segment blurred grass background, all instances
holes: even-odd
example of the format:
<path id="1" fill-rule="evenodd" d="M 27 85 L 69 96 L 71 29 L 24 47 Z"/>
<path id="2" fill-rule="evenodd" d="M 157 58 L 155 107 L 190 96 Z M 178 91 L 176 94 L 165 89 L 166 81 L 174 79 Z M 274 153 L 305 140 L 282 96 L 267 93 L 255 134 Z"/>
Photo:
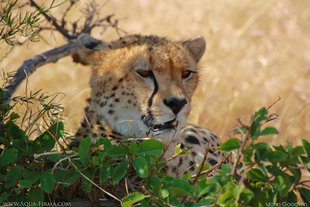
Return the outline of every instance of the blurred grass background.
<path id="1" fill-rule="evenodd" d="M 141 0 L 133 1 L 111 0 L 106 2 L 97 1 L 103 5 L 99 15 L 104 16 L 114 12 L 119 21 L 119 27 L 130 33 L 153 34 L 167 37 L 174 40 L 184 40 L 202 35 L 207 39 L 207 49 L 201 63 L 201 73 L 200 84 L 195 94 L 192 104 L 192 110 L 189 121 L 212 130 L 224 140 L 237 124 L 237 117 L 246 122 L 254 111 L 264 106 L 268 106 L 281 97 L 280 101 L 271 108 L 270 112 L 277 113 L 280 117 L 270 124 L 280 131 L 280 136 L 265 137 L 267 142 L 274 145 L 284 144 L 288 141 L 297 144 L 301 144 L 301 137 L 310 140 L 310 0 L 258 0 L 254 1 L 246 0 L 200 0 L 192 1 L 170 0 L 165 1 L 153 0 Z M 54 64 L 50 64 L 41 68 L 30 77 L 27 86 L 28 90 L 42 89 L 50 94 L 60 92 L 64 94 L 58 98 L 59 103 L 63 104 L 66 129 L 73 134 L 83 117 L 83 109 L 86 105 L 85 99 L 89 96 L 90 90 L 88 84 L 90 73 L 90 68 L 75 64 L 69 56 Z M 41 35 L 43 39 L 39 42 L 30 42 L 22 46 L 14 48 L 0 63 L 0 68 L 7 72 L 16 70 L 25 60 L 45 51 L 65 43 L 64 39 L 56 32 L 44 31 Z M 100 39 L 108 41 L 118 38 L 115 31 L 111 29 L 101 35 L 99 28 L 92 35 Z M 69 13 L 69 18 L 73 20 L 82 19 L 80 11 L 86 2 L 81 0 Z M 52 10 L 52 15 L 59 17 L 66 8 L 61 6 Z M 0 50 L 0 56 L 3 57 L 8 47 L 2 44 Z M 17 95 L 25 94 L 25 82 L 19 89 Z M 48 3 L 42 0 L 43 5 Z M 21 107 L 19 112 L 25 109 Z"/>

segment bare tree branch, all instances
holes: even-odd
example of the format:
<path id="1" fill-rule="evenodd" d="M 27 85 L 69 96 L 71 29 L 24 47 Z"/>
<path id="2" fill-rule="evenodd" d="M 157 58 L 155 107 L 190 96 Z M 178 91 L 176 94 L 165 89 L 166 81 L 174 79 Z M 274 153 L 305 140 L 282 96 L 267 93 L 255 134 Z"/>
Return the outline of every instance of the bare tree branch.
<path id="1" fill-rule="evenodd" d="M 75 0 L 70 0 L 70 4 L 66 9 L 63 15 L 61 22 L 61 26 L 64 27 L 65 27 L 66 23 L 67 23 L 66 18 L 67 14 L 69 11 L 73 6 L 76 2 Z"/>
<path id="2" fill-rule="evenodd" d="M 75 40 L 71 40 L 66 44 L 61 46 L 45 52 L 25 61 L 24 62 L 19 68 L 13 78 L 10 82 L 5 88 L 4 91 L 4 97 L 5 103 L 10 103 L 12 95 L 13 95 L 16 90 L 26 77 L 30 75 L 34 72 L 35 72 L 37 68 L 43 65 L 45 65 L 49 63 L 54 63 L 58 61 L 60 59 L 68 55 L 72 54 L 76 52 L 81 48 L 77 41 Z"/>
<path id="3" fill-rule="evenodd" d="M 57 31 L 63 35 L 69 42 L 66 44 L 57 48 L 50 50 L 25 61 L 20 67 L 10 82 L 5 88 L 4 93 L 4 103 L 10 103 L 12 96 L 16 90 L 25 78 L 30 75 L 39 67 L 43 65 L 47 64 L 51 62 L 56 62 L 60 59 L 75 52 L 80 49 L 75 39 L 81 34 L 84 33 L 90 34 L 91 31 L 96 27 L 101 27 L 105 30 L 109 27 L 114 28 L 119 35 L 119 31 L 126 32 L 118 28 L 118 19 L 113 19 L 114 14 L 110 14 L 102 18 L 95 18 L 95 16 L 98 12 L 99 7 L 97 3 L 93 2 L 89 3 L 86 7 L 85 12 L 85 20 L 84 25 L 80 26 L 75 22 L 73 21 L 71 31 L 66 28 L 67 23 L 66 18 L 68 12 L 76 2 L 75 0 L 70 0 L 70 5 L 66 9 L 61 19 L 57 20 L 56 18 L 49 14 L 34 1 L 36 0 L 28 0 L 28 4 L 33 7 L 37 9 L 45 18 L 51 25 L 38 28 L 36 34 L 43 30 Z M 23 44 L 28 39 L 33 37 L 31 36 L 18 44 Z M 79 62 L 79 60 L 75 60 L 73 61 Z"/>
<path id="4" fill-rule="evenodd" d="M 70 32 L 63 26 L 59 25 L 57 21 L 54 17 L 47 14 L 34 0 L 29 0 L 31 6 L 35 7 L 36 9 L 40 11 L 45 18 L 53 25 L 56 29 L 57 30 L 65 37 L 69 40 L 76 38 L 68 33 Z"/>

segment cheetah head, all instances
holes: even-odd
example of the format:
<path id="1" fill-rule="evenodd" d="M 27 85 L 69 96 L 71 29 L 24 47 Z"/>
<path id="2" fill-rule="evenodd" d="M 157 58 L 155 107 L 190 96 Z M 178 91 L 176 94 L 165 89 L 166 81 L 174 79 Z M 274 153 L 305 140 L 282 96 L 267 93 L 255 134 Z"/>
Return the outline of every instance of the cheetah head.
<path id="1" fill-rule="evenodd" d="M 190 106 L 191 98 L 196 88 L 198 81 L 198 67 L 197 65 L 205 50 L 205 39 L 200 37 L 182 42 L 173 42 L 161 37 L 153 36 L 149 36 L 131 35 L 110 43 L 103 42 L 92 38 L 87 35 L 80 35 L 79 41 L 84 49 L 79 55 L 80 60 L 84 63 L 92 66 L 92 75 L 90 82 L 92 97 L 91 105 L 95 108 L 95 112 L 101 121 L 106 123 L 116 132 L 122 135 L 133 137 L 142 137 L 151 136 L 166 141 L 172 140 L 170 139 L 186 121 L 190 111 Z"/>

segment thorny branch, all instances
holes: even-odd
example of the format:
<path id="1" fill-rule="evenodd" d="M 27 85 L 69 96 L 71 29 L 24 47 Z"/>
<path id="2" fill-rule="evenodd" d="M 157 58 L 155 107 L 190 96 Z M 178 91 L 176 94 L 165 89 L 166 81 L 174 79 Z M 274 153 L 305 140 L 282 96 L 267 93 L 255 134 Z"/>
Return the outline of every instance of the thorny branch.
<path id="1" fill-rule="evenodd" d="M 85 33 L 90 34 L 93 29 L 97 27 L 101 27 L 105 30 L 110 27 L 114 28 L 119 35 L 119 31 L 126 32 L 118 28 L 118 20 L 113 18 L 115 14 L 110 14 L 102 18 L 95 18 L 96 14 L 97 14 L 99 9 L 99 5 L 94 2 L 92 2 L 88 5 L 86 7 L 85 21 L 83 25 L 79 26 L 77 22 L 72 22 L 72 31 L 67 29 L 67 22 L 66 18 L 67 14 L 71 8 L 75 5 L 76 0 L 70 0 L 70 5 L 66 9 L 60 21 L 56 19 L 56 18 L 49 14 L 33 0 L 29 0 L 28 4 L 33 7 L 40 12 L 51 25 L 51 26 L 38 27 L 37 33 L 43 30 L 50 30 L 57 31 L 63 35 L 68 41 L 68 43 L 59 47 L 53 49 L 45 52 L 30 59 L 25 61 L 19 68 L 9 83 L 5 88 L 4 93 L 4 102 L 9 104 L 14 93 L 23 81 L 24 80 L 41 66 L 52 62 L 54 63 L 65 56 L 70 55 L 81 49 L 78 45 L 76 39 L 80 34 Z M 21 44 L 25 42 L 24 40 Z"/>

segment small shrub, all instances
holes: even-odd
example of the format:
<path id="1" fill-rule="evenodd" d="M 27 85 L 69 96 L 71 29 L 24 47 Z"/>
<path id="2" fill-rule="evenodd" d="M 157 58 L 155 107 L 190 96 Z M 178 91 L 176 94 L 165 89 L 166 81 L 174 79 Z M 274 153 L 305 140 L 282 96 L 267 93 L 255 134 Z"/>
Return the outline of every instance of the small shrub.
<path id="1" fill-rule="evenodd" d="M 207 164 L 194 175 L 187 174 L 180 178 L 170 177 L 160 171 L 166 163 L 162 156 L 164 145 L 156 139 L 135 139 L 125 140 L 118 144 L 114 144 L 106 138 L 99 139 L 96 143 L 92 143 L 89 137 L 82 140 L 77 148 L 70 150 L 66 148 L 65 142 L 61 141 L 64 136 L 64 123 L 50 120 L 48 129 L 31 141 L 25 131 L 15 123 L 19 115 L 11 111 L 12 107 L 6 104 L 1 104 L 0 165 L 0 202 L 16 201 L 31 202 L 35 206 L 44 201 L 52 202 L 59 201 L 97 200 L 104 197 L 117 200 L 125 207 L 135 205 L 146 206 L 265 206 L 269 203 L 297 203 L 299 195 L 303 202 L 308 204 L 310 200 L 309 180 L 302 180 L 303 172 L 310 171 L 310 143 L 302 139 L 302 146 L 285 145 L 271 146 L 258 140 L 263 136 L 278 133 L 276 129 L 271 127 L 263 128 L 263 124 L 273 119 L 266 108 L 262 108 L 254 114 L 249 126 L 242 124 L 235 133 L 234 137 L 222 144 L 218 149 L 233 157 L 230 163 L 226 164 L 219 163 L 218 168 L 210 168 Z M 175 156 L 188 153 L 177 146 Z M 210 176 L 213 171 L 217 172 L 215 176 Z M 2 91 L 0 89 L 0 98 L 3 98 Z M 140 182 L 134 183 L 134 179 Z"/>

